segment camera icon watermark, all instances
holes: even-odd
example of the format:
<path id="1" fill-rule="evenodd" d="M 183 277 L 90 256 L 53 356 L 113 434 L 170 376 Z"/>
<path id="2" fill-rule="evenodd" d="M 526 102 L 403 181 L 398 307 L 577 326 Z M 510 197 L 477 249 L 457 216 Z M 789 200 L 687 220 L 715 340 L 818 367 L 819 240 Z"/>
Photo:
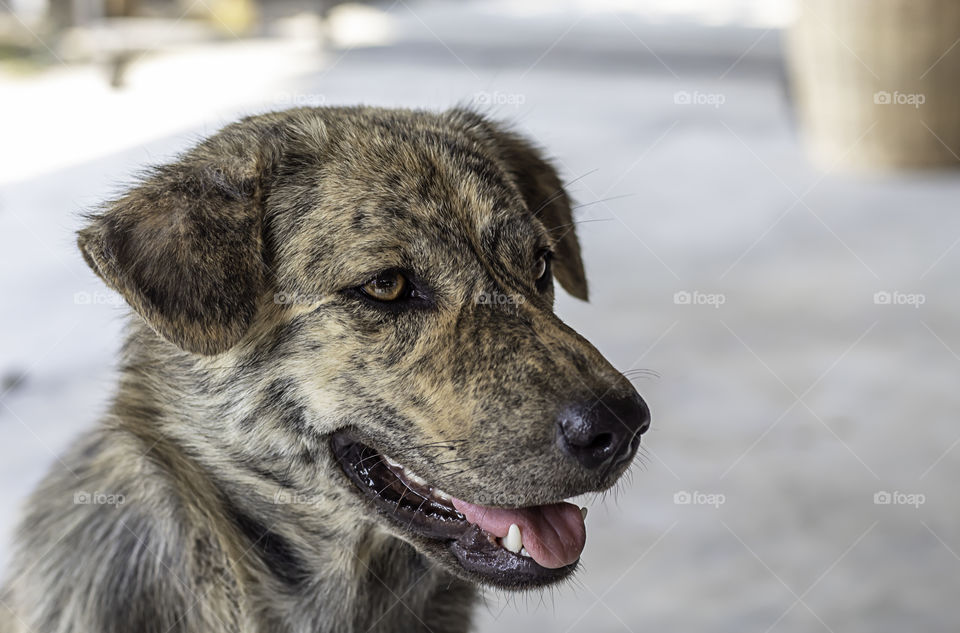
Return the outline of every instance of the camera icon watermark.
<path id="1" fill-rule="evenodd" d="M 918 508 L 926 502 L 926 498 L 924 494 L 920 493 L 909 493 L 898 491 L 879 491 L 873 494 L 873 500 L 875 505 L 906 505 Z"/>
<path id="2" fill-rule="evenodd" d="M 887 91 L 877 91 L 873 96 L 874 103 L 877 105 L 907 105 L 912 106 L 918 109 L 926 102 L 926 96 L 922 93 L 905 93 L 898 91 L 891 92 Z"/>
<path id="3" fill-rule="evenodd" d="M 874 305 L 904 305 L 918 308 L 926 302 L 926 298 L 924 294 L 916 293 L 904 293 L 897 291 L 879 291 L 874 293 L 873 298 Z"/>
<path id="4" fill-rule="evenodd" d="M 697 90 L 693 91 L 682 90 L 674 93 L 673 98 L 674 105 L 686 105 L 709 106 L 718 109 L 726 103 L 726 96 L 722 93 L 701 92 Z"/>
<path id="5" fill-rule="evenodd" d="M 726 497 L 721 493 L 709 493 L 697 491 L 690 491 L 682 490 L 674 493 L 673 498 L 674 505 L 702 505 L 711 506 L 717 509 L 726 502 Z"/>
<path id="6" fill-rule="evenodd" d="M 724 294 L 720 293 L 704 293 L 697 291 L 679 291 L 674 293 L 673 300 L 674 304 L 679 305 L 698 305 L 709 306 L 718 309 L 727 302 Z"/>
<path id="7" fill-rule="evenodd" d="M 98 491 L 89 492 L 87 491 L 76 491 L 73 496 L 73 501 L 75 505 L 100 505 L 117 507 L 125 503 L 125 496 L 122 494 L 111 494 Z"/>

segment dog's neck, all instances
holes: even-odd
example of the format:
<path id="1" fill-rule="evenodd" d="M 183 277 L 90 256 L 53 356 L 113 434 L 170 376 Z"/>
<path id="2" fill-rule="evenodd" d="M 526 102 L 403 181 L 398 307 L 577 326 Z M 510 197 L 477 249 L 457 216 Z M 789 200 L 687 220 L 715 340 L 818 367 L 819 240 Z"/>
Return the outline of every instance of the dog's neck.
<path id="1" fill-rule="evenodd" d="M 443 571 L 409 544 L 389 534 L 358 512 L 342 477 L 331 472 L 336 467 L 323 438 L 309 432 L 308 424 L 296 424 L 305 434 L 289 437 L 290 407 L 265 407 L 255 413 L 256 427 L 228 412 L 236 411 L 235 395 L 250 387 L 240 383 L 225 391 L 210 387 L 218 382 L 168 358 L 157 358 L 155 339 L 132 336 L 127 347 L 127 360 L 139 370 L 124 373 L 113 412 L 122 429 L 137 435 L 155 461 L 164 464 L 177 489 L 188 491 L 181 502 L 205 504 L 187 516 L 210 516 L 210 538 L 221 541 L 227 568 L 242 570 L 234 582 L 249 595 L 246 602 L 264 606 L 254 618 L 265 631 L 455 631 L 467 629 L 476 592 L 474 586 Z M 184 526 L 188 534 L 206 526 Z"/>
<path id="2" fill-rule="evenodd" d="M 248 550 L 243 558 L 255 577 L 269 579 L 255 587 L 256 598 L 277 606 L 271 610 L 282 625 L 275 630 L 319 631 L 333 619 L 337 631 L 459 631 L 467 628 L 476 592 L 472 585 L 455 578 L 435 565 L 409 544 L 354 516 L 337 516 L 335 494 L 317 498 L 298 498 L 294 492 L 267 501 L 252 495 L 242 495 L 238 487 L 223 484 L 223 512 L 230 525 L 235 526 Z"/>

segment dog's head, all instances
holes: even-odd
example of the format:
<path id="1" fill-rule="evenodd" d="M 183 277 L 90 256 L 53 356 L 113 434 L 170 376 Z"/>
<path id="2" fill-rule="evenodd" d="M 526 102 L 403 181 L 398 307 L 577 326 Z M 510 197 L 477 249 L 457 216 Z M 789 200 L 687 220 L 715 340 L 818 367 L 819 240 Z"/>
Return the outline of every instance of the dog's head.
<path id="1" fill-rule="evenodd" d="M 631 385 L 595 348 L 553 315 L 554 279 L 570 294 L 586 300 L 587 287 L 569 201 L 555 171 L 527 141 L 474 113 L 457 109 L 446 113 L 320 108 L 253 117 L 229 126 L 110 205 L 80 232 L 79 245 L 90 267 L 123 296 L 177 358 L 216 376 L 204 388 L 229 393 L 235 406 L 221 421 L 225 437 L 247 456 L 269 458 L 299 492 L 346 486 L 352 494 L 337 498 L 352 521 L 375 522 L 461 576 L 501 586 L 539 586 L 570 574 L 586 538 L 580 510 L 562 499 L 610 487 L 628 466 L 650 421 L 647 407 Z M 313 446 L 306 459 L 291 450 L 277 451 L 277 446 Z"/>

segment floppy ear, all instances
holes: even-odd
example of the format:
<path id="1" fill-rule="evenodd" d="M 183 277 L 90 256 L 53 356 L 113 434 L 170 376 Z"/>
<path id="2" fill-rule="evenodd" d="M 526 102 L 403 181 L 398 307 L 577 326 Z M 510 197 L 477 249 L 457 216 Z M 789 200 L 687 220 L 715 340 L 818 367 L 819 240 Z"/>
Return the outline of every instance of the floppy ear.
<path id="1" fill-rule="evenodd" d="M 542 157 L 541 153 L 521 137 L 509 132 L 501 133 L 498 140 L 503 158 L 531 212 L 542 221 L 554 241 L 555 253 L 553 263 L 554 275 L 564 289 L 573 296 L 584 301 L 588 300 L 588 287 L 572 214 L 571 203 L 555 169 Z"/>
<path id="2" fill-rule="evenodd" d="M 477 113 L 464 109 L 452 110 L 453 116 L 462 119 L 475 131 L 479 129 L 490 142 L 514 180 L 530 211 L 542 221 L 554 241 L 555 255 L 553 262 L 554 275 L 564 289 L 571 295 L 584 301 L 588 300 L 588 287 L 572 214 L 571 203 L 555 169 L 531 143 L 518 134 L 490 122 Z"/>
<path id="3" fill-rule="evenodd" d="M 258 299 L 265 287 L 266 275 L 262 252 L 262 212 L 260 179 L 264 163 L 256 133 L 242 123 L 231 126 L 189 152 L 176 163 L 155 169 L 137 186 L 92 217 L 89 225 L 78 233 L 78 244 L 87 264 L 137 312 L 158 334 L 185 350 L 204 355 L 217 354 L 233 346 L 247 331 L 257 313 Z"/>

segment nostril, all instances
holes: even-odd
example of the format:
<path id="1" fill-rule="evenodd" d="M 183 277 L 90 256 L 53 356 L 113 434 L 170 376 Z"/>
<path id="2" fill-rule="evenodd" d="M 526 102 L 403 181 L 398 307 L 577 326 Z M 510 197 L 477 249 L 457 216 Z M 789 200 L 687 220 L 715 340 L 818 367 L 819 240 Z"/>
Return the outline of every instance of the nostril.
<path id="1" fill-rule="evenodd" d="M 612 433 L 600 433 L 593 438 L 592 440 L 585 448 L 592 450 L 602 451 L 607 449 L 614 443 L 614 439 Z"/>

